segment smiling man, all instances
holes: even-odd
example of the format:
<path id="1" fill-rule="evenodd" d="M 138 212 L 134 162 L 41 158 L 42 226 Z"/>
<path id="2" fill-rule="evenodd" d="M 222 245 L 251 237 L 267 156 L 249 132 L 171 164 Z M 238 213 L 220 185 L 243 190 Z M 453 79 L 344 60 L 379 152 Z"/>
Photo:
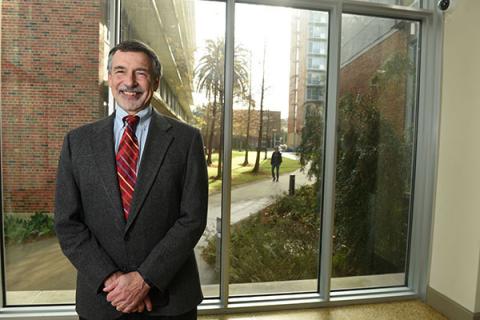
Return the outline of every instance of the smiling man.
<path id="1" fill-rule="evenodd" d="M 161 65 L 156 55 L 148 46 L 136 41 L 125 41 L 110 50 L 108 64 L 108 82 L 116 103 L 116 113 L 100 121 L 75 129 L 66 135 L 60 157 L 57 179 L 55 226 L 62 250 L 78 271 L 77 278 L 76 309 L 81 319 L 196 319 L 196 309 L 202 298 L 198 272 L 193 249 L 204 231 L 207 211 L 208 183 L 201 135 L 197 129 L 157 113 L 150 104 L 154 91 L 158 88 L 161 75 Z"/>

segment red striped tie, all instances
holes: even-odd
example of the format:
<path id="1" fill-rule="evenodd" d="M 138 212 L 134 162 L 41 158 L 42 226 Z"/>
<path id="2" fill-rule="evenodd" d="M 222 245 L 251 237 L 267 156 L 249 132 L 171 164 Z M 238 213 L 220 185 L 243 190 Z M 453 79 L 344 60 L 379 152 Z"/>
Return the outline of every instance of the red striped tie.
<path id="1" fill-rule="evenodd" d="M 137 139 L 135 135 L 135 130 L 139 120 L 139 116 L 128 115 L 123 118 L 124 123 L 127 123 L 119 145 L 116 157 L 117 173 L 125 219 L 127 220 L 129 215 L 134 192 L 135 185 L 137 177 L 137 166 L 139 155 L 139 148 Z"/>

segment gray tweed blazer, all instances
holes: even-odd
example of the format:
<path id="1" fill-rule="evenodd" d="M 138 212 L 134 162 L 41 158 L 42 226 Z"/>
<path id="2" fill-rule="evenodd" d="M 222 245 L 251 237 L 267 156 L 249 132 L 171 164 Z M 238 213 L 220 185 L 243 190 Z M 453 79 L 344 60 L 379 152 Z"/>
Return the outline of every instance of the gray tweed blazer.
<path id="1" fill-rule="evenodd" d="M 202 138 L 198 130 L 187 125 L 154 112 L 151 121 L 139 170 L 131 211 L 127 221 L 123 218 L 121 200 L 116 174 L 113 129 L 114 115 L 94 123 L 75 129 L 66 135 L 60 157 L 57 178 L 55 208 L 55 228 L 63 252 L 77 269 L 76 309 L 79 315 L 88 319 L 116 319 L 122 314 L 111 306 L 102 290 L 104 280 L 115 271 L 129 272 L 137 270 L 155 286 L 150 292 L 154 309 L 151 315 L 178 315 L 195 308 L 203 299 L 194 252 L 194 248 L 206 226 L 208 194 L 208 183 Z"/>

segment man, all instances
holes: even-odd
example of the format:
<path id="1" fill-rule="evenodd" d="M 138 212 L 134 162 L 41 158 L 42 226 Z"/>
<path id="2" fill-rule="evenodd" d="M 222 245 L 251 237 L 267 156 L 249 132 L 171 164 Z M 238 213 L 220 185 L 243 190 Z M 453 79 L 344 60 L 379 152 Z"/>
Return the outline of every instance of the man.
<path id="1" fill-rule="evenodd" d="M 66 135 L 60 158 L 57 178 L 55 227 L 63 252 L 77 269 L 76 309 L 81 319 L 196 319 L 196 308 L 203 298 L 193 249 L 204 231 L 206 223 L 208 184 L 202 139 L 198 130 L 180 122 L 160 115 L 151 108 L 150 101 L 160 82 L 161 66 L 154 52 L 144 44 L 134 41 L 119 43 L 110 51 L 108 65 L 108 82 L 117 104 L 116 112 L 107 118 L 71 131 Z"/>
<path id="2" fill-rule="evenodd" d="M 278 182 L 279 176 L 279 169 L 280 165 L 282 162 L 282 156 L 280 152 L 278 147 L 275 147 L 273 154 L 272 152 L 271 161 L 271 165 L 272 181 L 277 182 Z"/>

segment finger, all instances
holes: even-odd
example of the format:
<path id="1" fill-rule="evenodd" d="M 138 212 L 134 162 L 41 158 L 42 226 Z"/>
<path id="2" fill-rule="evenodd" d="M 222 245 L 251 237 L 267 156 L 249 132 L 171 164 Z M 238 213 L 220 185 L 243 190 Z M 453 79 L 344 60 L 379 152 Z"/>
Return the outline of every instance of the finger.
<path id="1" fill-rule="evenodd" d="M 145 305 L 143 301 L 139 304 L 139 305 L 136 311 L 133 312 L 137 312 L 141 313 L 144 312 L 145 308 Z"/>
<path id="2" fill-rule="evenodd" d="M 113 290 L 117 285 L 117 281 L 113 281 L 110 283 L 105 285 L 105 287 L 103 289 L 104 292 L 109 292 Z"/>
<path id="3" fill-rule="evenodd" d="M 129 305 L 131 306 L 126 306 L 123 310 L 124 313 L 130 313 L 135 312 L 136 308 L 137 310 L 137 305 Z"/>
<path id="4" fill-rule="evenodd" d="M 112 302 L 110 301 L 118 300 L 120 295 L 120 294 L 117 290 L 113 290 L 111 291 L 107 294 L 107 301 L 108 301 Z"/>
<path id="5" fill-rule="evenodd" d="M 144 299 L 145 306 L 148 311 L 152 311 L 153 308 L 151 300 L 149 296 L 147 295 Z"/>

